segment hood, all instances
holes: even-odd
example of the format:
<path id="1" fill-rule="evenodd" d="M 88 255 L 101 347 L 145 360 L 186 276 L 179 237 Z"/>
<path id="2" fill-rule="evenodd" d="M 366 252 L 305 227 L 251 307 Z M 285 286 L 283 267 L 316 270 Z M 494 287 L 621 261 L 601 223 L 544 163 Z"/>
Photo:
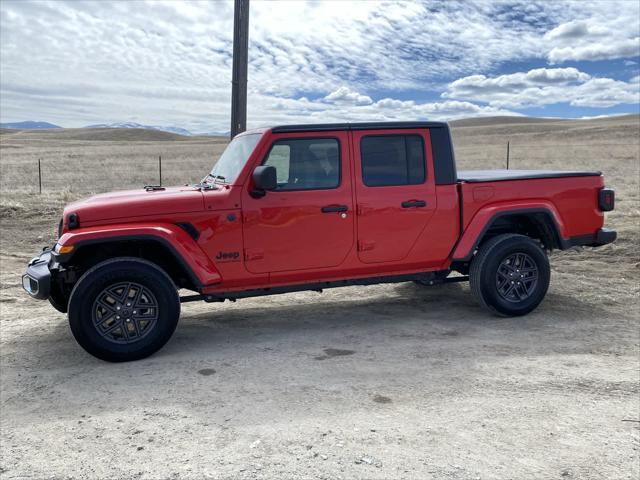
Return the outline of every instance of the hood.
<path id="1" fill-rule="evenodd" d="M 64 222 L 67 223 L 68 215 L 73 213 L 77 214 L 81 225 L 88 223 L 108 220 L 127 219 L 132 218 L 204 211 L 203 193 L 196 187 L 185 186 L 183 187 L 170 187 L 154 190 L 147 190 L 143 188 L 135 190 L 113 192 L 96 195 L 67 205 L 64 211 Z"/>

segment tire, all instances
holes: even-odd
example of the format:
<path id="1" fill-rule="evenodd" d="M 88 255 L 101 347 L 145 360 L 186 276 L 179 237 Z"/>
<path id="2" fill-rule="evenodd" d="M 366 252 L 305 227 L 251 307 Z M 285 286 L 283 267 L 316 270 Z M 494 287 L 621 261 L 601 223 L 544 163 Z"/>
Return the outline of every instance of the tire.
<path id="1" fill-rule="evenodd" d="M 94 266 L 81 277 L 73 288 L 69 302 L 69 322 L 72 333 L 82 348 L 95 357 L 110 362 L 120 362 L 137 360 L 150 356 L 166 344 L 176 328 L 180 313 L 180 302 L 176 286 L 168 275 L 153 263 L 135 257 L 121 257 L 108 260 Z"/>
<path id="2" fill-rule="evenodd" d="M 535 309 L 545 297 L 550 282 L 550 267 L 546 253 L 540 245 L 529 237 L 517 234 L 502 234 L 491 239 L 481 246 L 478 253 L 471 262 L 470 273 L 470 285 L 472 293 L 481 306 L 500 316 L 519 316 L 527 314 Z"/>

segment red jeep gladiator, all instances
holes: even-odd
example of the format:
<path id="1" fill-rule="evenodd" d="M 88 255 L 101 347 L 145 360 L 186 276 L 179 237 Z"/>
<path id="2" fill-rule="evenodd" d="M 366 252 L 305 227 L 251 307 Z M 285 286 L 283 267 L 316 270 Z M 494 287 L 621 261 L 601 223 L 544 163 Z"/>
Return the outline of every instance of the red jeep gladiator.
<path id="1" fill-rule="evenodd" d="M 614 242 L 617 233 L 603 228 L 604 213 L 614 208 L 614 191 L 605 187 L 601 172 L 493 170 L 457 172 L 448 124 L 432 122 L 293 125 L 247 131 L 233 138 L 207 177 L 199 184 L 172 188 L 149 186 L 138 190 L 101 194 L 65 207 L 56 244 L 30 261 L 22 284 L 32 297 L 49 300 L 57 310 L 68 313 L 71 331 L 84 350 L 106 361 L 125 361 L 143 358 L 159 350 L 169 339 L 177 326 L 181 302 L 200 300 L 213 302 L 307 290 L 319 291 L 331 287 L 412 281 L 425 286 L 469 280 L 472 292 L 480 304 L 496 314 L 506 316 L 524 315 L 536 308 L 545 295 L 551 275 L 546 251 L 582 245 L 594 247 Z M 192 290 L 194 294 L 179 296 L 180 289 Z"/>

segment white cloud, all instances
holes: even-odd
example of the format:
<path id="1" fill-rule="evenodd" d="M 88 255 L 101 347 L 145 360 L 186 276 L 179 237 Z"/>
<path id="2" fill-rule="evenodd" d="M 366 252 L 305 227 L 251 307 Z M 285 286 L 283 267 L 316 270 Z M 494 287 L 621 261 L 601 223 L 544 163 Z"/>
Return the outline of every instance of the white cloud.
<path id="1" fill-rule="evenodd" d="M 562 92 L 569 97 L 570 104 L 574 106 L 591 107 L 608 107 L 620 104 L 632 104 L 640 102 L 640 89 L 637 84 L 624 82 L 606 78 L 595 78 L 567 92 Z"/>
<path id="2" fill-rule="evenodd" d="M 277 104 L 285 107 L 268 111 L 262 106 L 272 104 L 273 100 L 270 96 L 260 96 L 254 103 L 257 110 L 265 112 L 261 115 L 251 115 L 250 127 L 257 127 L 277 124 L 373 121 L 430 120 L 449 120 L 480 116 L 510 115 L 514 116 L 519 114 L 512 111 L 491 106 L 480 106 L 470 102 L 451 100 L 436 102 L 418 102 L 387 98 L 366 105 L 338 104 L 328 102 L 323 98 L 316 100 L 310 100 L 305 97 L 297 98 L 278 99 Z"/>
<path id="3" fill-rule="evenodd" d="M 545 34 L 545 37 L 552 40 L 569 40 L 571 41 L 588 36 L 603 36 L 607 34 L 608 30 L 602 26 L 598 25 L 594 25 L 584 20 L 573 20 L 559 25 Z"/>
<path id="4" fill-rule="evenodd" d="M 445 98 L 454 98 L 487 103 L 492 106 L 503 108 L 518 108 L 539 106 L 560 103 L 568 103 L 573 106 L 586 107 L 609 107 L 621 104 L 632 104 L 640 102 L 640 92 L 633 78 L 629 83 L 608 78 L 595 78 L 574 68 L 537 69 L 494 77 L 478 75 L 461 78 L 449 84 L 446 91 L 441 95 Z"/>
<path id="5" fill-rule="evenodd" d="M 601 43 L 587 44 L 580 46 L 554 47 L 549 53 L 548 56 L 550 63 L 559 63 L 571 60 L 577 61 L 584 60 L 601 60 L 631 57 L 640 55 L 640 36 L 632 39 L 612 39 L 606 40 Z"/>
<path id="6" fill-rule="evenodd" d="M 582 82 L 586 81 L 590 78 L 589 74 L 580 71 L 572 67 L 567 68 L 541 68 L 530 70 L 525 76 L 527 81 L 529 81 L 534 84 L 564 84 L 572 82 Z"/>
<path id="7" fill-rule="evenodd" d="M 262 124 L 311 113 L 319 119 L 340 117 L 349 121 L 351 115 L 365 120 L 366 115 L 401 119 L 403 114 L 416 118 L 430 115 L 482 115 L 527 104 L 537 90 L 522 94 L 524 88 L 539 89 L 541 97 L 551 101 L 560 97 L 552 87 L 584 85 L 588 76 L 576 68 L 537 69 L 518 76 L 504 76 L 497 84 L 495 72 L 506 62 L 541 60 L 552 54 L 554 62 L 581 56 L 624 55 L 625 43 L 639 37 L 637 19 L 640 11 L 635 2 L 548 2 L 548 1 L 510 0 L 509 2 L 251 2 L 249 55 L 249 121 Z M 172 124 L 199 129 L 226 130 L 229 122 L 233 2 L 124 1 L 79 2 L 74 0 L 41 2 L 3 0 L 0 3 L 0 111 L 3 120 L 40 118 L 70 126 L 131 120 L 149 124 Z M 491 88 L 513 99 L 497 98 L 487 106 L 473 105 L 473 101 L 482 101 L 463 90 L 484 82 L 483 95 Z M 447 89 L 446 101 L 419 104 L 415 98 L 435 97 L 454 79 L 474 79 Z M 575 101 L 607 104 L 607 95 L 588 92 Z M 628 90 L 612 83 L 616 99 Z M 593 51 L 607 44 L 614 52 Z"/>
<path id="8" fill-rule="evenodd" d="M 343 86 L 332 92 L 328 95 L 324 97 L 324 100 L 333 103 L 349 104 L 358 105 L 367 105 L 373 103 L 372 99 L 366 95 L 362 95 L 346 86 Z"/>
<path id="9" fill-rule="evenodd" d="M 375 103 L 376 107 L 384 109 L 412 108 L 416 103 L 412 101 L 405 101 L 389 98 L 383 98 Z"/>
<path id="10" fill-rule="evenodd" d="M 553 64 L 569 61 L 587 61 L 604 60 L 640 56 L 640 28 L 638 24 L 638 5 L 631 2 L 627 5 L 618 5 L 602 2 L 603 9 L 595 12 L 588 18 L 562 23 L 546 33 L 544 37 L 549 43 L 551 48 L 547 56 L 549 61 Z M 623 7 L 633 9 L 634 17 L 625 15 L 626 11 Z"/>
<path id="11" fill-rule="evenodd" d="M 473 75 L 456 80 L 449 85 L 442 97 L 449 98 L 474 98 L 480 95 L 493 94 L 507 95 L 519 92 L 528 87 L 543 87 L 551 85 L 564 85 L 574 82 L 585 82 L 591 76 L 572 67 L 548 69 L 544 68 L 534 69 L 527 72 L 521 72 L 493 77 L 488 77 L 484 75 Z"/>

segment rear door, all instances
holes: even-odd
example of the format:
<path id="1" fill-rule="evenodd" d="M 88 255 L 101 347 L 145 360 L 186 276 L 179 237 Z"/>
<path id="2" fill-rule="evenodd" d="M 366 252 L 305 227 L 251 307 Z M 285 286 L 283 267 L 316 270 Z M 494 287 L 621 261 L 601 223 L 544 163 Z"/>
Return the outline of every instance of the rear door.
<path id="1" fill-rule="evenodd" d="M 353 131 L 354 169 L 357 210 L 358 254 L 361 261 L 365 263 L 399 262 L 406 257 L 429 222 L 436 208 L 436 199 L 429 131 L 425 129 L 408 129 L 383 131 Z"/>
<path id="2" fill-rule="evenodd" d="M 272 142 L 260 164 L 275 166 L 277 171 L 278 188 L 259 198 L 251 196 L 249 186 L 243 194 L 245 261 L 247 270 L 254 273 L 279 272 L 332 267 L 342 263 L 352 248 L 355 240 L 354 212 L 351 179 L 348 133 L 344 131 L 330 132 L 296 133 L 274 135 Z"/>

